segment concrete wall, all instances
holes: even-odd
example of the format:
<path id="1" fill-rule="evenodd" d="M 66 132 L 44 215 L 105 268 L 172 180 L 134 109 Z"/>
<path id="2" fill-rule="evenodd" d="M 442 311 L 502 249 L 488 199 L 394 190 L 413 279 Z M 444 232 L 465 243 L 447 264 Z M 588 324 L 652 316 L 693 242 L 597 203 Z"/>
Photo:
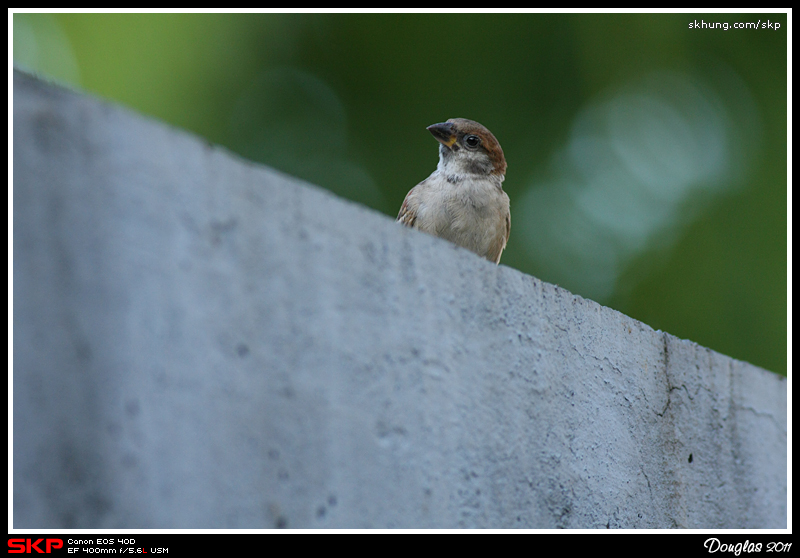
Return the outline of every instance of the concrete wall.
<path id="1" fill-rule="evenodd" d="M 494 265 L 448 243 L 396 225 L 393 220 L 287 176 L 237 158 L 190 135 L 100 101 L 14 73 L 13 526 L 19 528 L 459 528 L 704 528 L 787 527 L 786 379 L 651 328 L 624 315 L 515 270 Z"/>

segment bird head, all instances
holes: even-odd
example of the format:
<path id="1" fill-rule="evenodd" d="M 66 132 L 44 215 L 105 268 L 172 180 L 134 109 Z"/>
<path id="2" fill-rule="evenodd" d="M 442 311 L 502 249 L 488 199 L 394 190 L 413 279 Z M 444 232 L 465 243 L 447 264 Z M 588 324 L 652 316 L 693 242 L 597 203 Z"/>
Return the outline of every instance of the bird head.
<path id="1" fill-rule="evenodd" d="M 427 128 L 440 144 L 440 157 L 439 168 L 449 176 L 476 175 L 498 175 L 503 178 L 507 167 L 503 151 L 494 135 L 485 127 L 479 123 L 471 120 L 460 118 L 454 118 L 442 123 L 433 124 Z"/>

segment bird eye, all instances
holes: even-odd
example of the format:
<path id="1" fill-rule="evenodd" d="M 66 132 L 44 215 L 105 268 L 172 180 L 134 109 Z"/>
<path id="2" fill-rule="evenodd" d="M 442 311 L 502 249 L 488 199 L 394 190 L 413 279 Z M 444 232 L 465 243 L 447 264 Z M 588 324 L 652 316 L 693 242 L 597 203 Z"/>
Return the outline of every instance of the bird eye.
<path id="1" fill-rule="evenodd" d="M 464 140 L 465 145 L 469 148 L 475 148 L 480 145 L 481 141 L 479 137 L 475 135 L 467 135 Z"/>

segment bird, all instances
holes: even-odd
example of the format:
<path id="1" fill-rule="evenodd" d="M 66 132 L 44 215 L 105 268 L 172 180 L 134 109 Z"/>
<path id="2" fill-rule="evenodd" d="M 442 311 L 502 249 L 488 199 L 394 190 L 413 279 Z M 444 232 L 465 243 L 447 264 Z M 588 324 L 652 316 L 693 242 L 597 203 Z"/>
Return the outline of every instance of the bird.
<path id="1" fill-rule="evenodd" d="M 503 151 L 495 136 L 483 125 L 475 121 L 462 118 L 453 118 L 444 122 L 431 125 L 426 128 L 439 143 L 439 162 L 432 174 L 409 191 L 402 204 L 397 219 L 401 224 L 448 240 L 498 265 L 510 234 L 510 199 L 502 187 L 507 166 Z"/>

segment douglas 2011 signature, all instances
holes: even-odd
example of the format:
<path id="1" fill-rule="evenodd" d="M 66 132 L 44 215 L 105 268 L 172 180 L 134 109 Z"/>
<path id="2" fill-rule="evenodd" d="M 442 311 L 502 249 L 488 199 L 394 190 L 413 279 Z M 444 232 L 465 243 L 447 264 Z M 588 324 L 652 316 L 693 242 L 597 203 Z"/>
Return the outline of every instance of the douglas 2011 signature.
<path id="1" fill-rule="evenodd" d="M 747 540 L 737 543 L 725 543 L 714 537 L 707 539 L 704 543 L 704 547 L 711 553 L 721 552 L 726 553 L 731 553 L 738 556 L 743 553 L 749 553 L 762 552 L 765 548 L 767 552 L 789 552 L 792 543 L 786 543 L 779 541 L 766 543 L 766 548 L 761 542 L 751 542 Z"/>

